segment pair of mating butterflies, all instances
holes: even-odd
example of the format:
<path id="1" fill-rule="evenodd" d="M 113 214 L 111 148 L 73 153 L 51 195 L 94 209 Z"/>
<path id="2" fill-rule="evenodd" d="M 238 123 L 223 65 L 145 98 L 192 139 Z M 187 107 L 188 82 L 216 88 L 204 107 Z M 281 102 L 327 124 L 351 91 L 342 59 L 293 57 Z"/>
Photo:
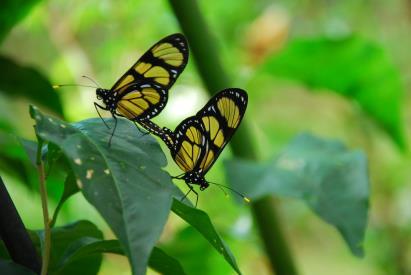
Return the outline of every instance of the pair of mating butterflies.
<path id="1" fill-rule="evenodd" d="M 117 123 L 117 116 L 124 117 L 139 124 L 148 131 L 160 137 L 167 145 L 175 162 L 185 173 L 175 178 L 183 179 L 191 190 L 197 194 L 193 189 L 192 184 L 200 185 L 200 190 L 206 189 L 209 185 L 204 176 L 212 166 L 238 127 L 246 110 L 247 102 L 247 93 L 243 90 L 235 88 L 225 89 L 216 95 L 195 115 L 187 118 L 180 123 L 174 131 L 167 128 L 161 128 L 150 120 L 161 112 L 168 100 L 168 91 L 185 67 L 188 61 L 188 46 L 185 37 L 181 34 L 174 34 L 164 38 L 150 48 L 114 85 L 110 90 L 98 88 L 96 92 L 97 98 L 103 101 L 104 106 L 94 103 L 98 112 L 97 107 L 110 112 L 115 121 L 114 128 L 109 140 L 110 145 Z"/>

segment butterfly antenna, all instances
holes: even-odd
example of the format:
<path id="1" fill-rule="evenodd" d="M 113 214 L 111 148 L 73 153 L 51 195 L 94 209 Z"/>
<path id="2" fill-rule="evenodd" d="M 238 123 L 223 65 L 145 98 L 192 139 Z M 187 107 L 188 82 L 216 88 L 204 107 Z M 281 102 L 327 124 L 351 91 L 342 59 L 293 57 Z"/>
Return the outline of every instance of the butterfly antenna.
<path id="1" fill-rule="evenodd" d="M 92 78 L 85 75 L 82 76 L 82 77 L 87 79 L 91 81 L 98 86 L 99 89 L 101 86 L 102 85 L 100 85 L 93 79 Z"/>
<path id="2" fill-rule="evenodd" d="M 209 182 L 207 183 L 213 184 L 217 186 L 222 190 L 223 190 L 223 191 L 226 196 L 228 196 L 227 193 L 222 189 L 225 188 L 233 192 L 243 198 L 244 201 L 248 203 L 252 201 L 251 200 L 243 194 L 234 189 L 230 187 L 225 185 L 212 182 L 207 181 Z"/>
<path id="3" fill-rule="evenodd" d="M 92 88 L 100 88 L 98 87 L 91 86 L 87 85 L 75 84 L 62 84 L 58 85 L 55 85 L 51 86 L 55 89 L 58 89 L 62 87 L 73 86 L 85 87 Z"/>

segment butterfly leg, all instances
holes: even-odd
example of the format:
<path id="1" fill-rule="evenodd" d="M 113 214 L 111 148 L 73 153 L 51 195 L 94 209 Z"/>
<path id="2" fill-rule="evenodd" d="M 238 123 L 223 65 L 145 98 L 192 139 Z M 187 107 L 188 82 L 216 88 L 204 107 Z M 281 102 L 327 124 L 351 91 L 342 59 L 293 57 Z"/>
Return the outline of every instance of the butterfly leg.
<path id="1" fill-rule="evenodd" d="M 184 173 L 181 174 L 177 176 L 173 176 L 170 178 L 175 179 L 182 179 L 182 176 L 186 174 Z"/>
<path id="2" fill-rule="evenodd" d="M 137 129 L 142 135 L 143 136 L 147 135 L 148 134 L 150 133 L 148 132 L 142 131 L 138 126 L 136 122 L 137 121 L 133 121 L 133 122 Z"/>
<path id="3" fill-rule="evenodd" d="M 115 129 L 116 131 L 117 123 L 117 118 L 113 113 L 112 115 L 115 122 L 113 130 L 109 139 L 108 146 L 111 147 L 111 142 L 114 135 Z"/>
<path id="4" fill-rule="evenodd" d="M 186 199 L 190 192 L 193 192 L 195 194 L 196 198 L 195 207 L 197 207 L 198 201 L 198 194 L 190 184 L 186 183 L 189 188 L 189 191 L 182 197 L 181 201 L 185 201 L 183 200 Z"/>
<path id="5" fill-rule="evenodd" d="M 110 128 L 106 122 L 101 115 L 98 109 L 98 107 L 103 110 L 108 110 L 97 103 L 95 102 L 94 101 L 94 105 L 97 112 L 100 118 L 103 122 L 105 126 L 109 129 L 110 129 Z"/>

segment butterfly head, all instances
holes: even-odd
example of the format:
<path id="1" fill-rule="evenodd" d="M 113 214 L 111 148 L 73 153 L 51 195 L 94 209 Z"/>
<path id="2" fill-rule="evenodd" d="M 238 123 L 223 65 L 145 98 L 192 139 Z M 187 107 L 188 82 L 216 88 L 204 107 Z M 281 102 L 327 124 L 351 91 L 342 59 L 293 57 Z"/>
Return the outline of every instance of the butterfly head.
<path id="1" fill-rule="evenodd" d="M 112 93 L 111 90 L 99 88 L 97 88 L 96 91 L 96 95 L 98 100 L 102 100 L 109 110 L 113 110 L 112 111 L 116 109 L 116 93 Z"/>
<path id="2" fill-rule="evenodd" d="M 200 185 L 200 190 L 202 191 L 208 188 L 209 184 L 201 173 L 197 171 L 192 171 L 186 173 L 183 178 L 184 179 L 186 183 Z"/>
<path id="3" fill-rule="evenodd" d="M 98 100 L 103 100 L 103 101 L 108 97 L 109 91 L 110 90 L 99 88 L 97 88 L 96 91 L 96 95 Z"/>

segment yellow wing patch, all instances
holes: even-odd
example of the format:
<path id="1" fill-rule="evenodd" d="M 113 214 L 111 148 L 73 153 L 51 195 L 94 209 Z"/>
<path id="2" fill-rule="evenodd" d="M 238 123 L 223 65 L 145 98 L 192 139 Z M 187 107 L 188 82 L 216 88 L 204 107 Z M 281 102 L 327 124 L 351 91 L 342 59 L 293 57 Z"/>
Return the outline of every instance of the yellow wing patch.
<path id="1" fill-rule="evenodd" d="M 132 119 L 140 115 L 145 111 L 129 101 L 124 100 L 120 100 L 117 106 L 118 111 L 123 115 L 129 119 Z"/>
<path id="2" fill-rule="evenodd" d="M 152 49 L 152 53 L 154 57 L 161 59 L 168 64 L 172 66 L 178 67 L 179 66 L 183 63 L 184 57 L 183 55 L 178 48 L 174 47 L 171 43 L 163 43 L 156 46 Z"/>
<path id="3" fill-rule="evenodd" d="M 211 163 L 213 162 L 214 158 L 214 152 L 211 150 L 210 149 L 207 153 L 207 154 L 203 159 L 200 165 L 200 167 L 203 171 L 207 171 Z"/>
<path id="4" fill-rule="evenodd" d="M 240 119 L 240 114 L 238 106 L 235 103 L 232 99 L 226 97 L 222 97 L 217 103 L 217 106 L 222 116 L 226 119 L 228 127 L 232 128 L 236 128 L 238 126 Z"/>
<path id="5" fill-rule="evenodd" d="M 143 94 L 145 99 L 149 101 L 153 105 L 158 103 L 160 100 L 160 95 L 158 91 L 152 88 L 143 88 L 142 93 Z"/>
<path id="6" fill-rule="evenodd" d="M 128 85 L 129 84 L 134 81 L 134 77 L 131 75 L 126 75 L 126 76 L 122 78 L 120 82 L 114 87 L 113 86 L 113 90 L 117 90 Z"/>
<path id="7" fill-rule="evenodd" d="M 185 172 L 193 170 L 199 160 L 201 153 L 202 134 L 196 127 L 190 126 L 185 132 L 184 139 L 174 159 L 178 166 Z"/>
<path id="8" fill-rule="evenodd" d="M 220 127 L 218 120 L 213 116 L 206 116 L 202 118 L 203 123 L 207 132 L 209 132 L 210 138 L 214 143 L 216 146 L 221 147 L 224 143 L 224 135 Z"/>
<path id="9" fill-rule="evenodd" d="M 136 72 L 142 75 L 147 78 L 152 78 L 158 83 L 164 85 L 168 85 L 170 82 L 170 75 L 168 71 L 162 67 L 158 66 L 153 66 L 149 63 L 139 62 L 134 68 Z"/>
<path id="10" fill-rule="evenodd" d="M 143 88 L 142 91 L 136 90 L 128 93 L 122 97 L 119 101 L 117 105 L 118 111 L 127 118 L 132 119 L 140 115 L 150 108 L 151 105 L 157 104 L 160 100 L 160 95 L 155 89 L 151 88 Z"/>
<path id="11" fill-rule="evenodd" d="M 199 158 L 200 154 L 200 148 L 199 146 L 195 144 L 191 144 L 191 143 L 187 141 L 183 141 L 182 145 L 175 158 L 175 160 L 178 165 L 182 170 L 187 171 L 194 169 L 195 165 L 197 162 Z"/>
<path id="12" fill-rule="evenodd" d="M 186 132 L 186 136 L 187 136 L 189 140 L 195 144 L 201 144 L 201 137 L 202 137 L 201 133 L 198 129 L 193 126 L 192 126 L 188 128 Z"/>

